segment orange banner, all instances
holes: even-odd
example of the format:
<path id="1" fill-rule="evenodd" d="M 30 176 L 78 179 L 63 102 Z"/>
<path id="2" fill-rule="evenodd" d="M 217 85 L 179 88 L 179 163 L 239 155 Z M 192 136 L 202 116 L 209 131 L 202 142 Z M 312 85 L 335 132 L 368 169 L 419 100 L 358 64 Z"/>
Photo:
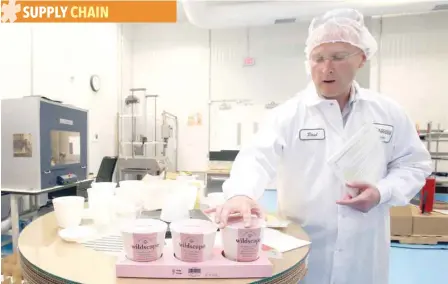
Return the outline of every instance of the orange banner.
<path id="1" fill-rule="evenodd" d="M 132 1 L 115 0 L 103 1 L 84 0 L 74 1 L 69 0 L 51 1 L 38 1 L 5 0 L 1 0 L 1 23 L 40 22 L 89 22 L 138 23 L 172 23 L 177 21 L 177 1 L 150 0 Z"/>

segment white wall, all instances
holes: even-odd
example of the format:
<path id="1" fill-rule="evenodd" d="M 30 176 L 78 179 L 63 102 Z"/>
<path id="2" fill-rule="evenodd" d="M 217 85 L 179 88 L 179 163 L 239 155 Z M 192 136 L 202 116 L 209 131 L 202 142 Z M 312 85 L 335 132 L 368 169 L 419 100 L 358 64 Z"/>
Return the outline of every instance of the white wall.
<path id="1" fill-rule="evenodd" d="M 285 101 L 306 85 L 307 77 L 304 67 L 305 58 L 303 51 L 305 46 L 302 39 L 306 34 L 306 25 L 300 24 L 292 25 L 279 25 L 264 27 L 255 27 L 247 29 L 231 29 L 215 30 L 211 32 L 211 87 L 210 94 L 212 102 L 210 116 L 211 125 L 210 132 L 210 150 L 237 150 L 250 141 L 257 128 L 257 124 L 261 122 L 266 114 L 265 104 L 271 101 L 280 102 Z M 230 102 L 231 109 L 225 110 L 220 110 L 221 100 L 250 100 L 250 104 Z M 246 57 L 252 57 L 256 63 L 252 66 L 244 66 L 243 62 Z"/>
<path id="2" fill-rule="evenodd" d="M 375 32 L 380 40 L 380 51 L 371 71 L 372 86 L 396 100 L 407 110 L 415 122 L 419 124 L 420 128 L 425 129 L 428 122 L 433 121 L 433 128 L 437 128 L 439 123 L 442 129 L 448 129 L 448 117 L 447 113 L 448 99 L 448 91 L 446 84 L 448 77 L 448 12 L 438 12 L 436 13 L 395 17 L 387 17 L 375 23 Z M 448 162 L 442 161 L 438 163 L 438 171 L 448 171 Z M 448 142 L 440 144 L 439 151 L 448 152 Z M 435 143 L 430 147 L 435 150 Z"/>
<path id="3" fill-rule="evenodd" d="M 178 170 L 203 171 L 207 168 L 209 143 L 213 150 L 238 148 L 236 136 L 238 123 L 242 123 L 242 144 L 252 137 L 253 122 L 258 122 L 263 116 L 265 103 L 272 100 L 283 101 L 290 97 L 307 83 L 304 69 L 303 44 L 300 39 L 305 30 L 303 25 L 288 25 L 263 28 L 208 31 L 197 28 L 187 23 L 170 25 L 135 25 L 127 28 L 128 38 L 132 38 L 132 77 L 133 87 L 146 87 L 149 93 L 156 93 L 160 95 L 160 110 L 164 109 L 177 115 L 180 123 L 178 165 Z M 229 99 L 249 99 L 254 101 L 252 106 L 233 105 L 232 110 L 219 111 L 219 101 L 211 104 L 210 118 L 212 122 L 209 142 L 209 101 L 224 100 Z M 187 126 L 188 116 L 195 113 L 202 114 L 203 126 Z M 243 59 L 249 56 L 254 57 L 256 61 L 254 66 L 243 67 Z"/>
<path id="4" fill-rule="evenodd" d="M 0 32 L 2 61 L 0 71 L 0 98 L 15 98 L 30 95 L 41 95 L 89 110 L 89 147 L 88 168 L 89 172 L 97 172 L 103 156 L 108 155 L 115 155 L 117 98 L 118 89 L 120 82 L 118 64 L 119 45 L 117 44 L 118 34 L 118 27 L 114 24 L 34 24 L 30 25 L 0 25 Z M 94 74 L 100 75 L 101 81 L 101 89 L 97 94 L 91 91 L 89 83 L 90 76 Z M 94 134 L 98 134 L 98 141 L 93 141 Z"/>
<path id="5" fill-rule="evenodd" d="M 303 39 L 306 35 L 306 25 L 296 24 L 292 25 L 276 25 L 246 29 L 214 30 L 211 34 L 211 49 L 212 53 L 211 64 L 211 100 L 235 99 L 270 100 L 285 100 L 289 98 L 306 85 L 306 75 L 304 67 L 305 58 L 303 51 L 305 47 Z M 245 57 L 253 57 L 256 65 L 248 67 L 243 67 L 243 61 Z"/>
<path id="6" fill-rule="evenodd" d="M 144 86 L 160 94 L 164 106 L 179 115 L 184 121 L 189 112 L 200 110 L 207 114 L 207 101 L 212 100 L 210 115 L 210 142 L 207 128 L 189 128 L 182 122 L 179 155 L 179 170 L 205 170 L 208 149 L 239 149 L 238 141 L 244 144 L 251 138 L 255 123 L 260 121 L 265 114 L 264 104 L 271 100 L 280 102 L 292 96 L 307 84 L 308 79 L 305 73 L 303 49 L 308 23 L 241 29 L 214 30 L 210 32 L 184 23 L 172 25 L 141 25 L 129 27 L 132 37 L 132 65 L 134 86 Z M 390 17 L 381 19 L 366 20 L 380 46 L 379 53 L 358 77 L 362 86 L 373 88 L 393 97 L 407 109 L 414 120 L 422 126 L 431 120 L 448 128 L 448 118 L 445 114 L 444 107 L 448 98 L 445 94 L 444 80 L 448 61 L 448 12 L 441 12 L 421 15 Z M 242 103 L 230 102 L 231 110 L 220 110 L 221 100 L 238 100 L 251 99 L 252 104 L 248 106 Z M 243 67 L 243 59 L 248 56 L 255 58 L 255 66 Z M 243 131 L 238 139 L 238 122 Z"/>
<path id="7" fill-rule="evenodd" d="M 252 138 L 255 130 L 266 114 L 265 104 L 271 101 L 280 103 L 295 95 L 299 90 L 305 87 L 309 79 L 305 71 L 304 43 L 308 27 L 307 23 L 261 27 L 255 27 L 248 29 L 226 29 L 209 31 L 197 28 L 187 23 L 180 23 L 171 25 L 126 25 L 125 37 L 131 40 L 132 50 L 132 87 L 146 87 L 149 93 L 156 93 L 160 95 L 160 110 L 165 109 L 178 115 L 180 120 L 179 154 L 178 170 L 205 171 L 208 164 L 208 150 L 238 149 Z M 200 112 L 203 116 L 204 126 L 189 127 L 186 122 L 189 114 Z M 219 110 L 223 100 L 232 100 L 230 110 Z M 364 71 L 360 79 L 363 86 L 368 85 L 369 73 Z M 255 58 L 255 65 L 245 67 L 243 63 L 246 57 Z M 250 100 L 250 104 L 237 103 L 236 100 Z M 211 101 L 209 113 L 208 101 Z M 207 126 L 210 120 L 210 130 Z"/>
<path id="8" fill-rule="evenodd" d="M 159 113 L 164 110 L 172 113 L 178 116 L 179 126 L 179 141 L 178 170 L 202 171 L 206 169 L 208 148 L 208 108 L 209 86 L 209 54 L 208 31 L 199 29 L 187 24 L 168 24 L 160 25 L 153 24 L 149 25 L 136 25 L 131 29 L 132 47 L 132 88 L 147 88 L 147 92 L 151 94 L 158 94 L 157 108 Z M 187 126 L 188 116 L 196 113 L 202 114 L 202 126 Z"/>
<path id="9" fill-rule="evenodd" d="M 382 27 L 376 24 L 376 32 L 380 34 L 380 51 L 378 55 L 380 69 L 372 70 L 372 76 L 376 76 L 375 80 L 379 90 L 391 96 L 406 108 L 415 120 L 422 126 L 428 121 L 440 122 L 444 127 L 448 127 L 448 118 L 445 107 L 448 103 L 448 98 L 446 88 L 448 57 L 448 12 L 442 12 L 422 15 L 382 18 Z"/>

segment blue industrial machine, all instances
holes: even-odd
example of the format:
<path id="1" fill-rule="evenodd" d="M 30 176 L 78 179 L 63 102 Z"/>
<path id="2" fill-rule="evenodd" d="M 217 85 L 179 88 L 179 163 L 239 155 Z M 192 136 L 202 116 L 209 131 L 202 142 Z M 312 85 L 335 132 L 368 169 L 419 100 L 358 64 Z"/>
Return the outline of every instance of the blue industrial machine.
<path id="1" fill-rule="evenodd" d="M 33 190 L 45 189 L 61 185 L 67 185 L 87 178 L 87 124 L 88 114 L 87 110 L 80 109 L 73 106 L 67 105 L 38 96 L 28 96 L 22 98 L 2 100 L 1 105 L 2 160 L 1 173 L 2 188 L 24 189 Z M 39 196 L 39 204 L 44 205 L 48 201 L 47 193 Z"/>

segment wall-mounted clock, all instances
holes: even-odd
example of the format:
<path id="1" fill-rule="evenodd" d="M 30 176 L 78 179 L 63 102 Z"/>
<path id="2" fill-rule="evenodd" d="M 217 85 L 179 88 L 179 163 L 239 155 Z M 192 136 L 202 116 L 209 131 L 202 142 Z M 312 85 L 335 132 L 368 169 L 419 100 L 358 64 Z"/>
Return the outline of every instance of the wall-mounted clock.
<path id="1" fill-rule="evenodd" d="M 97 92 L 99 91 L 101 86 L 100 85 L 101 81 L 100 83 L 100 77 L 97 75 L 92 75 L 90 79 L 90 85 L 91 89 L 95 92 Z"/>

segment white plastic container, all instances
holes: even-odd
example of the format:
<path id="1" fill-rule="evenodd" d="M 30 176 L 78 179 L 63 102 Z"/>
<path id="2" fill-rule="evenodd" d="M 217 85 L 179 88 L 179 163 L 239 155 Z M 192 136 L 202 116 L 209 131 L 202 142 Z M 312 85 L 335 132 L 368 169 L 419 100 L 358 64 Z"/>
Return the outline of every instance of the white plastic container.
<path id="1" fill-rule="evenodd" d="M 145 185 L 143 181 L 139 180 L 124 180 L 119 182 L 119 187 L 127 187 L 125 188 L 134 187 L 143 187 Z"/>
<path id="2" fill-rule="evenodd" d="M 104 188 L 109 189 L 113 191 L 114 191 L 117 185 L 117 183 L 113 182 L 92 182 L 91 185 L 92 188 Z"/>
<path id="3" fill-rule="evenodd" d="M 59 197 L 52 200 L 57 221 L 59 227 L 64 228 L 75 227 L 80 225 L 82 220 L 84 210 L 84 206 L 85 198 L 80 196 L 66 196 L 62 197 Z"/>
<path id="4" fill-rule="evenodd" d="M 213 257 L 213 252 L 217 229 L 216 225 L 209 221 L 197 219 L 184 219 L 186 220 L 177 221 L 170 224 L 170 230 L 172 235 L 172 239 L 175 257 L 184 262 L 201 262 L 209 260 Z"/>
<path id="5" fill-rule="evenodd" d="M 90 213 L 95 225 L 100 226 L 107 226 L 111 224 L 114 220 L 116 207 L 114 201 L 114 192 L 110 188 L 100 187 L 96 188 L 92 187 L 87 189 L 88 197 L 89 209 Z"/>
<path id="6" fill-rule="evenodd" d="M 151 180 L 143 182 L 144 186 L 142 194 L 142 200 L 144 204 L 143 206 L 145 210 L 151 211 L 152 210 L 162 209 L 165 202 L 166 202 L 167 196 L 169 196 L 172 188 L 176 185 L 176 181 L 170 180 L 162 180 L 156 179 L 158 180 Z"/>
<path id="7" fill-rule="evenodd" d="M 124 227 L 122 227 L 123 244 L 126 257 L 132 261 L 141 262 L 148 262 L 157 260 L 162 256 L 165 243 L 165 236 L 168 226 L 165 222 L 154 219 L 138 219 L 131 222 Z"/>
<path id="8" fill-rule="evenodd" d="M 239 262 L 250 262 L 258 259 L 262 248 L 262 242 L 264 233 L 264 229 L 266 226 L 265 221 L 254 216 L 251 221 L 251 227 L 246 228 L 242 217 L 238 216 L 239 217 L 230 217 L 228 220 L 228 225 L 221 230 L 222 234 L 223 248 L 225 257 L 231 260 Z"/>
<path id="9" fill-rule="evenodd" d="M 179 184 L 175 187 L 170 189 L 170 192 L 165 193 L 165 196 L 161 212 L 161 219 L 167 222 L 173 222 L 190 218 L 189 217 L 189 210 L 194 209 L 195 202 L 197 193 L 197 187 L 191 186 L 184 184 Z"/>
<path id="10" fill-rule="evenodd" d="M 133 186 L 130 184 L 123 185 L 119 184 L 122 186 L 116 188 L 115 190 L 115 194 L 117 205 L 117 209 L 119 209 L 124 204 L 128 204 L 126 207 L 130 204 L 134 207 L 138 209 L 138 213 L 139 212 L 143 209 L 143 183 L 141 184 L 135 184 L 137 185 Z"/>

